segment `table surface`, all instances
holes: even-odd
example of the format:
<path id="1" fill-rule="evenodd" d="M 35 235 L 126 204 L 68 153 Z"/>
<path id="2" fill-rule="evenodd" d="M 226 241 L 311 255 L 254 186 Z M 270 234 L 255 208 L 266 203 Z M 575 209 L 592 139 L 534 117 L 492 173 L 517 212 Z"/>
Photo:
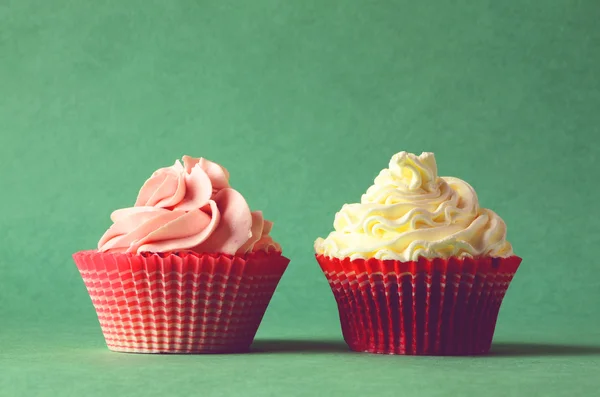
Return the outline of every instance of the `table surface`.
<path id="1" fill-rule="evenodd" d="M 104 345 L 99 329 L 87 328 L 46 334 L 32 329 L 25 332 L 21 327 L 18 332 L 3 333 L 0 340 L 0 387 L 3 396 L 28 397 L 55 395 L 68 397 L 83 396 L 180 396 L 199 395 L 208 397 L 225 396 L 361 396 L 365 395 L 450 396 L 522 396 L 533 395 L 556 396 L 593 396 L 600 385 L 600 344 L 596 335 L 570 340 L 553 339 L 546 333 L 497 337 L 491 355 L 476 357 L 420 357 L 375 355 L 351 352 L 339 338 L 332 335 L 294 337 L 284 331 L 275 333 L 278 337 L 269 338 L 259 335 L 251 353 L 228 355 L 162 355 L 111 353 Z"/>

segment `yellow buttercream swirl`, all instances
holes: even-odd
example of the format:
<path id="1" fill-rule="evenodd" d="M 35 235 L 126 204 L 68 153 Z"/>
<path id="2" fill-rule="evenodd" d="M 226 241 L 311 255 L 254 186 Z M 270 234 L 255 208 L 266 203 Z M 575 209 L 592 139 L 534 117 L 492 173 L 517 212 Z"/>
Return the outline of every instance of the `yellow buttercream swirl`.
<path id="1" fill-rule="evenodd" d="M 507 257 L 513 255 L 512 247 L 506 240 L 506 226 L 503 220 L 491 210 L 480 208 L 476 192 L 467 182 L 451 177 L 438 177 L 434 153 L 423 153 L 419 156 L 401 151 L 392 157 L 388 169 L 382 170 L 366 193 L 362 196 L 360 204 L 345 204 L 335 217 L 334 230 L 326 239 L 318 238 L 315 243 L 316 252 L 327 256 L 352 259 L 365 258 L 390 259 L 404 261 L 416 260 L 420 257 L 432 258 L 439 257 Z"/>

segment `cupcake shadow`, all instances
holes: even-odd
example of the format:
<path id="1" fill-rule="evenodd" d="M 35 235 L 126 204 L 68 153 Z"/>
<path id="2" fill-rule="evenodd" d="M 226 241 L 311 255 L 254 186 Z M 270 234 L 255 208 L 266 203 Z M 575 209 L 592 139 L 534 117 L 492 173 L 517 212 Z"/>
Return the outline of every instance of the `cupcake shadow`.
<path id="1" fill-rule="evenodd" d="M 540 343 L 510 342 L 499 342 L 493 344 L 492 348 L 489 354 L 478 356 L 491 358 L 498 357 L 530 357 L 575 356 L 600 356 L 600 346 L 584 345 L 575 345 Z M 338 340 L 317 340 L 295 339 L 263 339 L 254 341 L 249 353 L 261 354 L 270 353 L 307 353 L 311 354 L 344 353 L 356 353 L 349 349 L 345 342 Z"/>
<path id="2" fill-rule="evenodd" d="M 351 351 L 343 341 L 335 340 L 315 340 L 287 339 L 260 339 L 255 341 L 251 347 L 250 353 L 309 353 L 313 354 L 324 353 L 351 353 Z"/>
<path id="3" fill-rule="evenodd" d="M 592 356 L 596 355 L 600 356 L 600 346 L 584 345 L 550 344 L 546 343 L 503 342 L 493 343 L 489 356 L 524 357 L 528 357 L 543 356 L 547 357 L 556 356 Z"/>

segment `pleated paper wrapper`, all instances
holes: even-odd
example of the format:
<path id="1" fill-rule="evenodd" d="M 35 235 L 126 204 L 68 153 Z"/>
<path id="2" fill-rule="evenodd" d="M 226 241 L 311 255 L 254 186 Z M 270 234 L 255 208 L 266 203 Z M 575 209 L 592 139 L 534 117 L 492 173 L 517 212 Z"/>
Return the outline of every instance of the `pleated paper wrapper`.
<path id="1" fill-rule="evenodd" d="M 480 258 L 422 259 L 410 262 L 370 259 L 341 259 L 317 255 L 317 259 L 329 283 L 337 302 L 343 336 L 350 349 L 355 351 L 386 354 L 421 355 L 475 355 L 489 353 L 500 307 L 508 287 L 521 262 L 521 258 L 514 256 L 506 258 Z"/>
<path id="2" fill-rule="evenodd" d="M 248 351 L 272 296 L 290 260 L 277 253 L 256 252 L 242 257 L 213 254 L 180 253 L 114 254 L 95 251 L 82 251 L 72 255 L 84 281 L 96 311 L 108 349 L 115 351 L 143 353 L 232 353 Z"/>

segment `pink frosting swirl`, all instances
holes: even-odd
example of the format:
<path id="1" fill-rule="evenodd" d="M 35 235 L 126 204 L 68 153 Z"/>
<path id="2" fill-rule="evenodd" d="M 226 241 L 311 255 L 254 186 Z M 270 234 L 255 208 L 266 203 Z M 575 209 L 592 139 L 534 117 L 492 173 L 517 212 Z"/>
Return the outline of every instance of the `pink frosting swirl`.
<path id="1" fill-rule="evenodd" d="M 141 188 L 134 206 L 114 211 L 111 215 L 112 225 L 101 238 L 98 244 L 98 250 L 105 252 L 127 252 L 131 253 L 180 251 L 189 250 L 201 253 L 221 253 L 233 255 L 240 255 L 256 251 L 281 251 L 280 247 L 269 235 L 273 223 L 264 219 L 261 211 L 251 212 L 247 203 L 243 196 L 229 185 L 229 174 L 225 168 L 206 159 L 183 156 L 183 166 L 178 159 L 173 166 L 160 169 L 154 172 Z"/>

